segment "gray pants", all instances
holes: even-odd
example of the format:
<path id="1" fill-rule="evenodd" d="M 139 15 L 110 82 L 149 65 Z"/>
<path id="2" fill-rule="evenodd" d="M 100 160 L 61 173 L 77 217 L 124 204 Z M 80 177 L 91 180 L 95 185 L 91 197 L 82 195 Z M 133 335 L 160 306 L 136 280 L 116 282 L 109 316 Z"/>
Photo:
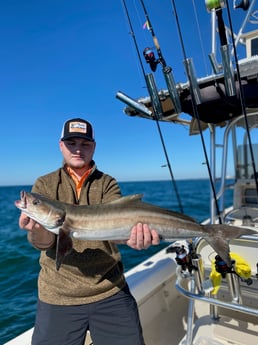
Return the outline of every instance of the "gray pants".
<path id="1" fill-rule="evenodd" d="M 84 345 L 87 330 L 90 330 L 91 337 L 94 345 L 144 345 L 141 326 L 136 302 L 134 298 L 131 294 L 127 286 L 122 290 L 113 296 L 98 302 L 82 305 L 70 306 L 50 305 L 38 300 L 38 306 L 35 326 L 31 345 Z"/>

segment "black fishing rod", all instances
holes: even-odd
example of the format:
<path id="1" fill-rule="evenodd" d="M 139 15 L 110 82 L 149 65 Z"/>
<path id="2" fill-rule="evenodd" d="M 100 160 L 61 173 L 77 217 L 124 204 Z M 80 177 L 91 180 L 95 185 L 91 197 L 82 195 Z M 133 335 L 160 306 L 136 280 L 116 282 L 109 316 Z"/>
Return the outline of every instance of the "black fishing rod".
<path id="1" fill-rule="evenodd" d="M 153 27 L 151 24 L 149 16 L 147 10 L 143 1 L 144 0 L 140 0 L 144 13 L 146 20 L 146 22 L 148 29 L 150 32 L 152 36 L 153 40 L 155 46 L 159 57 L 159 61 L 157 62 L 161 63 L 162 67 L 166 67 L 167 66 L 164 58 L 162 54 L 160 46 L 157 38 L 154 32 Z"/>
<path id="2" fill-rule="evenodd" d="M 162 145 L 166 160 L 171 179 L 176 195 L 178 201 L 178 205 L 181 213 L 184 213 L 183 208 L 178 190 L 172 169 L 169 158 L 167 152 L 165 143 L 159 122 L 159 115 L 161 115 L 162 109 L 159 101 L 157 92 L 155 86 L 154 80 L 152 75 L 146 75 L 139 49 L 136 38 L 130 18 L 127 6 L 125 0 L 122 0 L 126 15 L 129 25 L 130 29 L 130 33 L 133 39 L 136 50 L 140 64 L 143 75 L 145 79 L 146 84 L 150 93 L 153 97 L 156 95 L 155 99 L 153 99 L 153 111 L 154 117 L 157 127 Z M 160 63 L 165 63 L 164 59 L 160 60 Z M 159 46 L 157 41 L 156 39 L 157 46 Z M 162 55 L 160 51 L 161 57 Z"/>
<path id="3" fill-rule="evenodd" d="M 197 121 L 198 127 L 200 133 L 202 145 L 208 172 L 209 177 L 211 185 L 212 192 L 215 203 L 216 212 L 218 217 L 219 223 L 222 224 L 218 202 L 216 195 L 215 185 L 213 180 L 207 152 L 205 143 L 202 131 L 199 115 L 197 106 L 200 102 L 198 95 L 193 84 L 195 82 L 192 74 L 190 61 L 187 58 L 183 38 L 176 7 L 174 0 L 171 0 L 174 13 L 176 20 L 177 29 L 178 29 L 180 43 L 185 63 L 186 72 L 189 82 L 189 89 L 191 96 L 191 100 L 193 109 L 193 113 L 194 117 Z"/>

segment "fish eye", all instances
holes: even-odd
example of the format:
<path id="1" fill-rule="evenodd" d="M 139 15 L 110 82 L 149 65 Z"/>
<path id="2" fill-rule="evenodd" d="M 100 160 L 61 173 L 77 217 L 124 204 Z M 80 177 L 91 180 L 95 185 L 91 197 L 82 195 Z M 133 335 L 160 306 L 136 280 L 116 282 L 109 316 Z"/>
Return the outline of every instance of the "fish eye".
<path id="1" fill-rule="evenodd" d="M 57 226 L 61 226 L 63 223 L 63 218 L 59 218 L 58 220 L 57 218 L 56 225 Z"/>

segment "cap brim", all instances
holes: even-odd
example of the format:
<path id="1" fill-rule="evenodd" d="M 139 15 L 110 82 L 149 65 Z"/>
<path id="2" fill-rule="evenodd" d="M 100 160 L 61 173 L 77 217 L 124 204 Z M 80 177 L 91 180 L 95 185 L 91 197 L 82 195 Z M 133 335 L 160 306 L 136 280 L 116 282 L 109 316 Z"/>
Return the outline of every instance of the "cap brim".
<path id="1" fill-rule="evenodd" d="M 62 141 L 68 140 L 74 138 L 79 138 L 89 141 L 94 142 L 95 140 L 93 138 L 85 136 L 84 134 L 76 133 L 77 134 L 73 134 L 67 135 L 65 136 L 60 139 Z"/>

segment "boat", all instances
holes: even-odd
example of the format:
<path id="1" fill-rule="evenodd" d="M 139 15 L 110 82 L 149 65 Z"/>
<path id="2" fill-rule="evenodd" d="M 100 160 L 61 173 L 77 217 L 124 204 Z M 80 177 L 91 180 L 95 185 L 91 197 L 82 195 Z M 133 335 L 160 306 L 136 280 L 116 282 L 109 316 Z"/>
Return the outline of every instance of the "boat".
<path id="1" fill-rule="evenodd" d="M 258 186 L 257 182 L 258 150 L 258 30 L 245 31 L 246 25 L 251 16 L 255 14 L 255 1 L 243 0 L 234 5 L 244 11 L 244 18 L 238 34 L 229 34 L 222 20 L 221 14 L 228 5 L 228 1 L 216 0 L 205 0 L 215 28 L 220 22 L 220 29 L 214 29 L 212 40 L 217 35 L 221 35 L 221 64 L 216 63 L 218 58 L 214 52 L 209 56 L 213 72 L 208 76 L 196 78 L 192 59 L 184 59 L 187 81 L 176 83 L 170 69 L 163 62 L 160 49 L 157 45 L 159 59 L 155 58 L 151 49 L 146 49 L 147 61 L 153 70 L 161 63 L 167 84 L 167 89 L 158 90 L 152 73 L 145 76 L 149 96 L 134 98 L 118 90 L 116 97 L 127 105 L 123 111 L 127 116 L 143 118 L 150 121 L 170 123 L 186 126 L 190 135 L 197 135 L 201 137 L 204 131 L 209 131 L 210 141 L 210 153 L 206 162 L 209 171 L 210 183 L 210 213 L 203 223 L 235 225 L 258 231 Z M 200 238 L 185 240 L 178 240 L 130 270 L 124 275 L 138 304 L 146 345 L 209 345 L 256 344 L 258 334 L 258 235 L 245 235 L 230 242 L 230 253 L 233 265 L 229 268 L 204 239 Z M 246 46 L 246 56 L 233 65 L 234 56 L 231 51 L 233 45 L 228 43 L 229 39 L 237 46 L 240 42 Z M 5 345 L 30 345 L 33 328 L 6 343 Z M 233 201 L 229 207 L 225 204 L 225 196 L 229 191 Z M 216 134 L 218 130 L 223 133 L 223 143 L 218 145 Z M 234 166 L 234 176 L 228 179 L 229 164 Z M 86 340 L 86 345 L 93 344 L 89 334 Z"/>

